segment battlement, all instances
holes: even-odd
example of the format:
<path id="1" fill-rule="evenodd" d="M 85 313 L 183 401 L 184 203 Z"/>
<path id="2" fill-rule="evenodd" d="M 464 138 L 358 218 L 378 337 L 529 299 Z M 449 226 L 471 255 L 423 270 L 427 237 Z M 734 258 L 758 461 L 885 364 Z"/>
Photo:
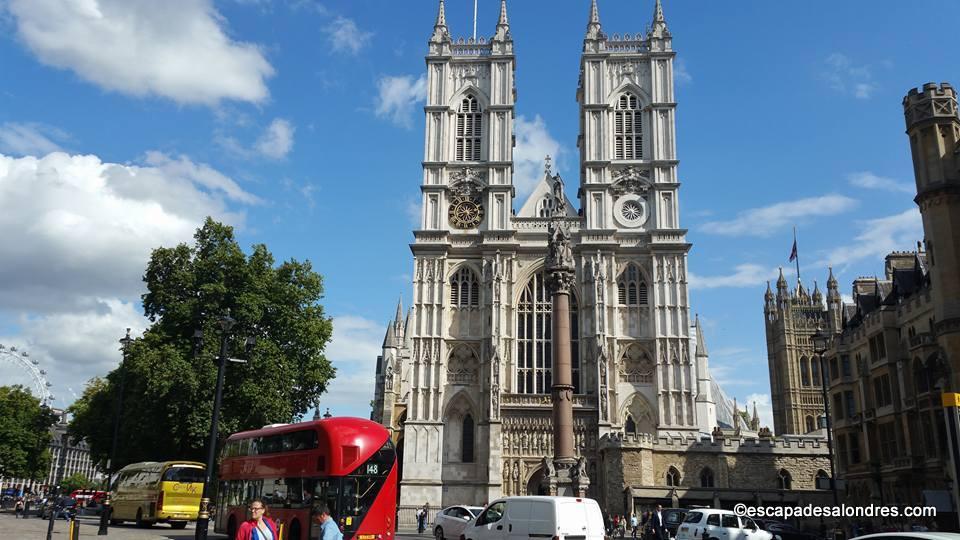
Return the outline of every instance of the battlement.
<path id="1" fill-rule="evenodd" d="M 766 437 L 717 436 L 713 437 L 706 436 L 668 437 L 656 437 L 650 434 L 610 433 L 600 438 L 600 446 L 657 451 L 731 453 L 744 453 L 767 452 L 809 454 L 826 454 L 828 450 L 825 438 L 812 436 Z"/>
<path id="2" fill-rule="evenodd" d="M 906 124 L 908 130 L 915 125 L 921 122 L 940 118 L 957 119 L 957 95 L 955 89 L 947 82 L 938 84 L 930 82 L 923 85 L 922 89 L 914 88 L 910 90 L 903 100 L 903 105 Z"/>

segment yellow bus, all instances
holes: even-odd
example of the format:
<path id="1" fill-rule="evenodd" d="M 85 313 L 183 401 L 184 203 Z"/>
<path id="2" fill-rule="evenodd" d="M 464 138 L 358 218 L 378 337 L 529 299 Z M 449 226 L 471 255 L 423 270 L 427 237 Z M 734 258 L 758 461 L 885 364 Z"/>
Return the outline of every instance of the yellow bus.
<path id="1" fill-rule="evenodd" d="M 205 479 L 205 466 L 201 463 L 185 461 L 170 461 L 166 462 L 145 462 L 130 464 L 119 471 L 111 489 L 112 512 L 110 522 L 115 525 L 128 521 L 133 521 L 140 527 L 148 527 L 155 523 L 168 523 L 175 529 L 184 529 L 188 522 L 197 520 Z"/>

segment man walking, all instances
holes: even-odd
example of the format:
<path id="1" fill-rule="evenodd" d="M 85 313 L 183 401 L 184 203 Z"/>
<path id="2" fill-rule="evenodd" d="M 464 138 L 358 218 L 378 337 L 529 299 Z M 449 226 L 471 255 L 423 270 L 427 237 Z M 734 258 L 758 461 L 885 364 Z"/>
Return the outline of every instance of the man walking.
<path id="1" fill-rule="evenodd" d="M 632 540 L 636 540 L 637 536 L 638 528 L 638 519 L 634 511 L 631 515 L 630 520 L 630 524 L 632 531 Z"/>
<path id="2" fill-rule="evenodd" d="M 669 536 L 664 526 L 662 514 L 662 505 L 658 504 L 655 509 L 650 518 L 651 530 L 653 540 L 668 540 Z"/>
<path id="3" fill-rule="evenodd" d="M 320 540 L 343 540 L 343 535 L 334 519 L 331 518 L 329 507 L 325 504 L 320 504 L 314 508 L 314 522 L 321 524 Z"/>

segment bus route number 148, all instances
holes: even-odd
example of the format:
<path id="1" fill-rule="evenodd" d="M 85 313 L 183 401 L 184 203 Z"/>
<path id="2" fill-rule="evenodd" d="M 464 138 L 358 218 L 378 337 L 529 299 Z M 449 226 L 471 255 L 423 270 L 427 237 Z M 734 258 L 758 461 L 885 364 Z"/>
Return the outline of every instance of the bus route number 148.
<path id="1" fill-rule="evenodd" d="M 366 474 L 369 475 L 378 475 L 379 473 L 379 469 L 378 464 L 375 463 L 371 463 L 366 465 Z"/>

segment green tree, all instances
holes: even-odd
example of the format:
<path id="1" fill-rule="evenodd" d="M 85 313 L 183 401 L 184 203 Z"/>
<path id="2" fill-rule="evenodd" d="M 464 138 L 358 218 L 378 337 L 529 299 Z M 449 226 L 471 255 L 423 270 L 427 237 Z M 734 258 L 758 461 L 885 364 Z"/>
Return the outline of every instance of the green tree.
<path id="1" fill-rule="evenodd" d="M 94 482 L 81 473 L 75 473 L 65 478 L 61 482 L 61 493 L 69 494 L 76 490 L 85 489 L 90 489 L 94 487 Z"/>
<path id="2" fill-rule="evenodd" d="M 0 476 L 38 479 L 46 476 L 50 465 L 50 454 L 49 447 L 51 439 L 50 428 L 58 418 L 23 386 L 0 386 Z"/>
<path id="3" fill-rule="evenodd" d="M 87 439 L 93 459 L 104 464 L 110 454 L 115 409 L 121 385 L 124 389 L 117 457 L 114 469 L 134 461 L 184 459 L 206 460 L 204 449 L 209 435 L 221 334 L 217 320 L 228 311 L 236 321 L 229 342 L 230 356 L 247 358 L 247 364 L 228 363 L 219 428 L 221 436 L 271 423 L 293 421 L 302 416 L 326 388 L 336 372 L 323 353 L 332 333 L 332 323 L 319 303 L 323 295 L 322 277 L 312 270 L 311 263 L 292 260 L 277 265 L 265 245 L 255 245 L 247 256 L 235 241 L 232 228 L 208 219 L 195 234 L 195 244 L 154 249 L 144 276 L 148 292 L 142 296 L 145 315 L 153 322 L 147 331 L 128 346 L 123 363 L 103 379 L 90 380 L 81 398 L 70 409 L 74 417 L 70 430 L 74 437 Z M 194 356 L 194 331 L 203 330 L 203 342 Z M 244 350 L 244 339 L 253 336 L 257 342 L 248 355 Z"/>

